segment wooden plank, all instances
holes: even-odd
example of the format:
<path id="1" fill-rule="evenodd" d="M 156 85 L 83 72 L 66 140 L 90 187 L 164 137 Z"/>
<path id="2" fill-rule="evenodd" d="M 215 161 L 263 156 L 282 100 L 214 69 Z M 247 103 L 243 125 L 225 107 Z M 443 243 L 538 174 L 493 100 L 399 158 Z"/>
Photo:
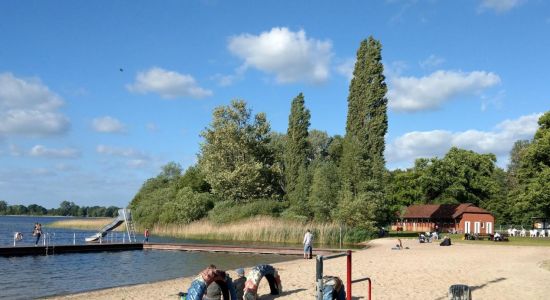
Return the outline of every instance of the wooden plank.
<path id="1" fill-rule="evenodd" d="M 168 243 L 148 243 L 143 246 L 144 249 L 157 250 L 189 251 L 216 252 L 239 253 L 273 254 L 288 255 L 303 255 L 303 249 L 299 248 L 264 247 L 250 246 L 220 245 L 192 244 L 182 243 L 178 244 Z M 314 253 L 320 255 L 326 255 L 346 251 L 339 249 L 314 249 Z"/>

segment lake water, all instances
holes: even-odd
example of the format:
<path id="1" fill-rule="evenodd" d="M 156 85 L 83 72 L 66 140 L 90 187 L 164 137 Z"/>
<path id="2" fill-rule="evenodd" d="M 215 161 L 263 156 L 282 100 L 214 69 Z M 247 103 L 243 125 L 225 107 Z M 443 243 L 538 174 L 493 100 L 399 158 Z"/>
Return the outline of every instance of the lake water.
<path id="1" fill-rule="evenodd" d="M 0 257 L 0 299 L 28 299 L 126 285 L 152 282 L 180 277 L 194 276 L 211 263 L 219 268 L 229 270 L 241 267 L 249 267 L 262 263 L 268 264 L 297 258 L 295 256 L 234 254 L 149 250 L 148 250 L 138 251 L 106 252 L 78 254 L 59 254 L 47 256 Z M 13 246 L 13 232 L 22 232 L 25 238 L 18 245 L 33 245 L 32 232 L 35 221 L 43 224 L 43 231 L 49 235 L 55 244 L 72 244 L 76 233 L 78 243 L 83 243 L 84 237 L 92 235 L 93 231 L 65 229 L 51 229 L 44 225 L 60 218 L 54 217 L 34 217 L 0 216 L 0 246 L 5 247 Z M 151 241 L 187 242 L 183 240 L 155 238 L 153 235 Z M 186 291 L 188 286 L 180 286 L 180 291 Z M 118 233 L 119 241 L 122 234 Z"/>

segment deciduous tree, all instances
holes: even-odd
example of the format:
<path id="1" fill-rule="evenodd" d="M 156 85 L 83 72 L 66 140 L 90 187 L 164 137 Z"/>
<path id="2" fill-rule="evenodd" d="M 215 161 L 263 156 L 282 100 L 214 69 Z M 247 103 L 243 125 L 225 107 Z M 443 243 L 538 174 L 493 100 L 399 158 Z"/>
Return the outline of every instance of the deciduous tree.
<path id="1" fill-rule="evenodd" d="M 246 101 L 232 101 L 230 105 L 218 107 L 214 110 L 212 123 L 200 135 L 205 139 L 201 144 L 201 151 L 199 157 L 199 165 L 206 179 L 212 189 L 212 193 L 223 199 L 230 199 L 238 202 L 261 198 L 269 198 L 275 194 L 276 184 L 273 174 L 273 156 L 268 147 L 270 127 L 264 113 L 259 113 L 252 118 L 251 110 L 247 108 Z"/>

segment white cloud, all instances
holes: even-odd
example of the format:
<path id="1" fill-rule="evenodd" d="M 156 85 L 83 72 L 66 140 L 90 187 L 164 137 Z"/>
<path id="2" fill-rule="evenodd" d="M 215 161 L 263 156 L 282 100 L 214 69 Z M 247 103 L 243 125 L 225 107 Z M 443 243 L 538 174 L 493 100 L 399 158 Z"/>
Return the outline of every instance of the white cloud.
<path id="1" fill-rule="evenodd" d="M 236 36 L 230 38 L 228 46 L 229 50 L 235 55 L 244 60 L 243 68 L 252 67 L 267 73 L 275 74 L 277 83 L 289 83 L 303 81 L 313 83 L 321 83 L 326 81 L 329 76 L 329 67 L 332 55 L 332 44 L 329 40 L 324 41 L 307 38 L 305 31 L 301 30 L 297 32 L 293 32 L 284 27 L 280 28 L 277 27 L 268 32 L 263 32 L 259 35 L 243 34 Z"/>
<path id="2" fill-rule="evenodd" d="M 353 78 L 353 73 L 355 65 L 356 59 L 354 58 L 348 58 L 338 65 L 337 64 L 336 70 L 338 73 L 346 77 L 350 80 Z"/>
<path id="3" fill-rule="evenodd" d="M 148 161 L 143 159 L 132 159 L 127 162 L 126 165 L 131 168 L 142 168 L 147 166 L 148 165 Z"/>
<path id="4" fill-rule="evenodd" d="M 108 116 L 103 116 L 105 117 L 100 117 L 93 119 L 92 124 L 93 129 L 98 132 L 109 133 L 122 133 L 126 132 L 126 128 L 124 124 L 122 122 L 115 118 Z"/>
<path id="5" fill-rule="evenodd" d="M 211 79 L 216 81 L 217 82 L 219 86 L 225 87 L 233 85 L 238 80 L 242 79 L 242 75 L 240 74 L 232 74 L 226 75 L 218 73 L 212 76 Z"/>
<path id="6" fill-rule="evenodd" d="M 66 132 L 70 126 L 68 118 L 61 114 L 53 112 L 47 112 L 35 110 L 9 110 L 5 112 L 0 112 L 0 134 L 8 134 L 34 136 L 56 135 Z"/>
<path id="7" fill-rule="evenodd" d="M 61 97 L 51 91 L 36 78 L 26 79 L 17 78 L 12 73 L 2 73 L 0 76 L 0 135 L 16 135 L 39 136 L 53 135 L 65 133 L 69 129 L 70 125 L 69 119 L 65 116 L 57 111 L 63 104 Z"/>
<path id="8" fill-rule="evenodd" d="M 435 68 L 439 66 L 445 62 L 445 59 L 436 55 L 432 54 L 427 58 L 419 63 L 420 66 L 425 69 Z"/>
<path id="9" fill-rule="evenodd" d="M 197 82 L 191 75 L 178 73 L 174 71 L 169 71 L 158 67 L 154 67 L 146 71 L 137 73 L 136 80 L 133 84 L 126 85 L 126 87 L 130 92 L 146 94 L 150 92 L 157 93 L 162 97 L 170 99 L 187 97 L 199 99 L 214 95 L 212 91 L 198 86 Z"/>
<path id="10" fill-rule="evenodd" d="M 23 155 L 23 151 L 16 145 L 14 144 L 10 144 L 9 147 L 9 151 L 11 156 L 13 156 L 18 157 Z"/>
<path id="11" fill-rule="evenodd" d="M 524 2 L 526 1 L 523 0 L 481 0 L 481 2 L 478 9 L 479 11 L 492 10 L 496 12 L 497 13 L 503 13 L 512 9 L 520 5 Z"/>
<path id="12" fill-rule="evenodd" d="M 58 158 L 76 158 L 80 156 L 80 151 L 76 150 L 78 149 L 70 148 L 58 149 L 48 148 L 42 145 L 35 145 L 29 152 L 30 155 L 35 157 Z"/>
<path id="13" fill-rule="evenodd" d="M 151 132 L 157 132 L 159 129 L 158 125 L 156 123 L 150 122 L 146 124 L 146 129 Z"/>
<path id="14" fill-rule="evenodd" d="M 443 130 L 437 130 L 420 132 L 416 131 L 407 133 L 395 139 L 388 145 L 385 155 L 390 165 L 400 165 L 405 164 L 411 167 L 415 158 L 430 158 L 435 156 L 442 157 L 453 146 L 482 153 L 494 153 L 499 159 L 499 163 L 506 161 L 510 151 L 517 140 L 526 139 L 531 139 L 538 128 L 537 122 L 542 113 L 534 114 L 523 116 L 513 120 L 506 120 L 496 125 L 493 130 L 489 131 L 469 130 L 461 132 L 454 132 Z"/>
<path id="15" fill-rule="evenodd" d="M 96 152 L 100 154 L 105 155 L 115 156 L 127 158 L 140 159 L 148 160 L 149 156 L 142 152 L 132 148 L 126 148 L 116 147 L 105 145 L 98 145 L 96 148 Z"/>
<path id="16" fill-rule="evenodd" d="M 477 94 L 483 90 L 499 84 L 501 80 L 499 76 L 491 72 L 479 71 L 474 71 L 469 73 L 439 70 L 427 76 L 421 77 L 392 77 L 389 79 L 390 85 L 390 89 L 388 93 L 389 105 L 393 110 L 400 111 L 411 112 L 425 110 L 435 109 L 442 105 L 443 103 L 461 95 L 466 95 Z"/>

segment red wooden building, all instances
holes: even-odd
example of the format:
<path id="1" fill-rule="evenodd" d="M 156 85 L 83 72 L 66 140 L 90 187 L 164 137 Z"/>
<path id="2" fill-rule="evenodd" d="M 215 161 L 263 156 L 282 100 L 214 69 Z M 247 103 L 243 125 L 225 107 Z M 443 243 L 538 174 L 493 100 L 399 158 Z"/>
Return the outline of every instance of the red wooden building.
<path id="1" fill-rule="evenodd" d="M 439 205 L 433 204 L 409 206 L 406 210 L 392 226 L 392 230 L 398 230 L 419 232 L 434 231 L 437 225 L 440 232 L 444 232 L 494 234 L 494 216 L 487 210 L 477 207 L 470 203 L 464 203 L 462 204 L 445 204 Z"/>

